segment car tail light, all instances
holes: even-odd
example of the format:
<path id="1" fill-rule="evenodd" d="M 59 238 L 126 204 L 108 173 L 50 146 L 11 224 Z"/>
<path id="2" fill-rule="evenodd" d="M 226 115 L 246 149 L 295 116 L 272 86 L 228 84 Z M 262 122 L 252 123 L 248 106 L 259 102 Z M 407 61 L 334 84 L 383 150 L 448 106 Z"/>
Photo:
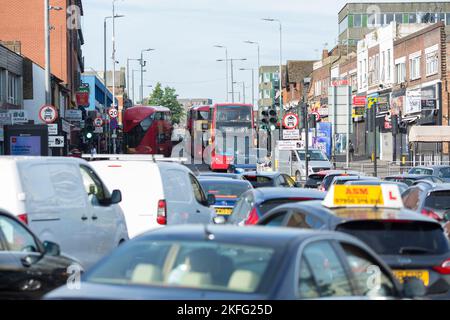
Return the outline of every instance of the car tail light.
<path id="1" fill-rule="evenodd" d="M 437 214 L 433 211 L 429 209 L 424 209 L 421 211 L 422 215 L 424 215 L 431 218 L 436 220 L 438 221 L 442 221 L 442 218 Z"/>
<path id="2" fill-rule="evenodd" d="M 450 258 L 446 260 L 439 266 L 433 267 L 434 270 L 441 274 L 450 275 Z"/>
<path id="3" fill-rule="evenodd" d="M 166 217 L 167 212 L 167 208 L 166 201 L 164 200 L 160 200 L 158 203 L 157 219 L 157 223 L 161 225 L 167 225 L 167 215 Z"/>
<path id="4" fill-rule="evenodd" d="M 256 207 L 254 207 L 251 211 L 245 223 L 245 225 L 255 225 L 259 220 L 259 218 Z"/>
<path id="5" fill-rule="evenodd" d="M 16 217 L 23 223 L 27 225 L 28 225 L 28 215 L 26 214 L 21 214 Z"/>

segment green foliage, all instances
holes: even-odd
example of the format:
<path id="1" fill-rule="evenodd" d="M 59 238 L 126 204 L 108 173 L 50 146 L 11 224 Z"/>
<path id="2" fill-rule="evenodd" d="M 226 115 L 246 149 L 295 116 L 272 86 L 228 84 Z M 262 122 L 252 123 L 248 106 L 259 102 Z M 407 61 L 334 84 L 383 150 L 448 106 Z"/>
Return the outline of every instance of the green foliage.
<path id="1" fill-rule="evenodd" d="M 181 104 L 177 100 L 178 96 L 176 92 L 175 88 L 166 87 L 163 89 L 161 84 L 157 83 L 152 93 L 148 99 L 147 102 L 148 105 L 157 106 L 162 106 L 166 107 L 170 109 L 172 113 L 172 120 L 174 124 L 178 124 L 183 116 L 184 114 L 184 110 Z"/>

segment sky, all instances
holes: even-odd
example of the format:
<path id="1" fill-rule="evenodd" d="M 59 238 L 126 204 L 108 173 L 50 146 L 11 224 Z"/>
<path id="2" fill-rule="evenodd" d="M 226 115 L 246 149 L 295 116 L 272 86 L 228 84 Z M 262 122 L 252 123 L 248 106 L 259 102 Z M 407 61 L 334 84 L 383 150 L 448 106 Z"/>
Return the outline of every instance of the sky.
<path id="1" fill-rule="evenodd" d="M 226 75 L 225 62 L 217 62 L 216 59 L 225 59 L 225 50 L 213 47 L 216 45 L 227 46 L 229 58 L 246 58 L 247 61 L 235 61 L 234 76 L 236 82 L 245 82 L 247 89 L 247 104 L 251 99 L 251 71 L 239 71 L 239 68 L 254 68 L 257 74 L 257 47 L 243 42 L 247 40 L 259 42 L 261 50 L 261 65 L 279 65 L 279 24 L 260 20 L 264 18 L 282 19 L 283 31 L 283 64 L 288 60 L 318 60 L 324 47 L 330 49 L 337 43 L 338 33 L 338 13 L 348 1 L 342 0 L 116 0 L 116 14 L 124 14 L 124 18 L 116 19 L 116 59 L 120 62 L 119 66 L 126 66 L 127 58 L 138 59 L 142 49 L 152 48 L 156 50 L 144 54 L 147 65 L 144 80 L 144 86 L 155 86 L 158 81 L 164 86 L 174 87 L 181 98 L 209 98 L 216 102 L 226 101 Z M 83 48 L 86 71 L 103 71 L 103 25 L 104 17 L 112 15 L 112 0 L 83 0 L 84 14 L 82 21 L 85 44 Z M 111 20 L 109 20 L 107 32 L 108 71 L 112 69 L 112 35 Z M 139 70 L 139 62 L 130 61 L 130 69 Z M 135 84 L 137 96 L 140 78 L 136 72 Z M 146 87 L 143 94 L 148 95 L 152 89 Z M 241 90 L 241 84 L 236 86 L 236 91 Z M 255 75 L 255 82 L 259 81 Z"/>

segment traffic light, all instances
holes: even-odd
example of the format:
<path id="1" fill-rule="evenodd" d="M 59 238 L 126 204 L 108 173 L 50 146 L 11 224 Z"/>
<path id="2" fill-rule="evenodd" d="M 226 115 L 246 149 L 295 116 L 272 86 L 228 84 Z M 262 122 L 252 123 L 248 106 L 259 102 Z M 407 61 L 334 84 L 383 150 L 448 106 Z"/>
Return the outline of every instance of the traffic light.
<path id="1" fill-rule="evenodd" d="M 277 113 L 275 107 L 271 107 L 273 108 L 270 108 L 268 112 L 269 112 L 269 125 L 271 130 L 274 131 L 276 129 L 278 120 L 277 115 Z"/>
<path id="2" fill-rule="evenodd" d="M 314 129 L 316 128 L 317 124 L 317 119 L 315 114 L 310 114 L 309 117 L 309 128 Z"/>
<path id="3" fill-rule="evenodd" d="M 95 128 L 94 127 L 93 119 L 91 118 L 87 118 L 85 121 L 84 137 L 88 140 L 89 140 L 93 139 L 94 135 Z"/>
<path id="4" fill-rule="evenodd" d="M 261 124 L 260 128 L 263 130 L 267 130 L 269 125 L 269 114 L 268 110 L 263 110 L 261 113 L 261 119 L 260 117 Z"/>
<path id="5" fill-rule="evenodd" d="M 308 122 L 307 115 L 307 108 L 305 104 L 302 104 L 300 107 L 299 124 L 299 128 L 301 129 L 305 129 L 307 126 L 307 120 Z"/>

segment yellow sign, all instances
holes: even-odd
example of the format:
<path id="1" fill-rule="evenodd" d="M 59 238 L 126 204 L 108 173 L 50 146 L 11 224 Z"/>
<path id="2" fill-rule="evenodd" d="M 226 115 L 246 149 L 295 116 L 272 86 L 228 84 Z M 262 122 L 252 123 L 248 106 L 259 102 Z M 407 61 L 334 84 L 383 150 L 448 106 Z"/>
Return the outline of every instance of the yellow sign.
<path id="1" fill-rule="evenodd" d="M 370 206 L 379 205 L 383 206 L 384 204 L 383 195 L 380 186 L 356 186 L 336 185 L 334 192 L 334 200 L 333 202 L 335 206 L 359 205 L 368 205 Z"/>
<path id="2" fill-rule="evenodd" d="M 232 209 L 230 208 L 216 208 L 215 210 L 218 215 L 231 215 L 232 211 Z"/>
<path id="3" fill-rule="evenodd" d="M 378 99 L 378 98 L 373 97 L 369 97 L 368 100 L 368 109 L 370 109 L 377 103 Z"/>
<path id="4" fill-rule="evenodd" d="M 425 270 L 394 270 L 393 272 L 396 277 L 399 281 L 401 283 L 403 283 L 405 278 L 407 278 L 414 277 L 419 279 L 423 282 L 425 286 L 429 286 L 429 272 Z"/>

